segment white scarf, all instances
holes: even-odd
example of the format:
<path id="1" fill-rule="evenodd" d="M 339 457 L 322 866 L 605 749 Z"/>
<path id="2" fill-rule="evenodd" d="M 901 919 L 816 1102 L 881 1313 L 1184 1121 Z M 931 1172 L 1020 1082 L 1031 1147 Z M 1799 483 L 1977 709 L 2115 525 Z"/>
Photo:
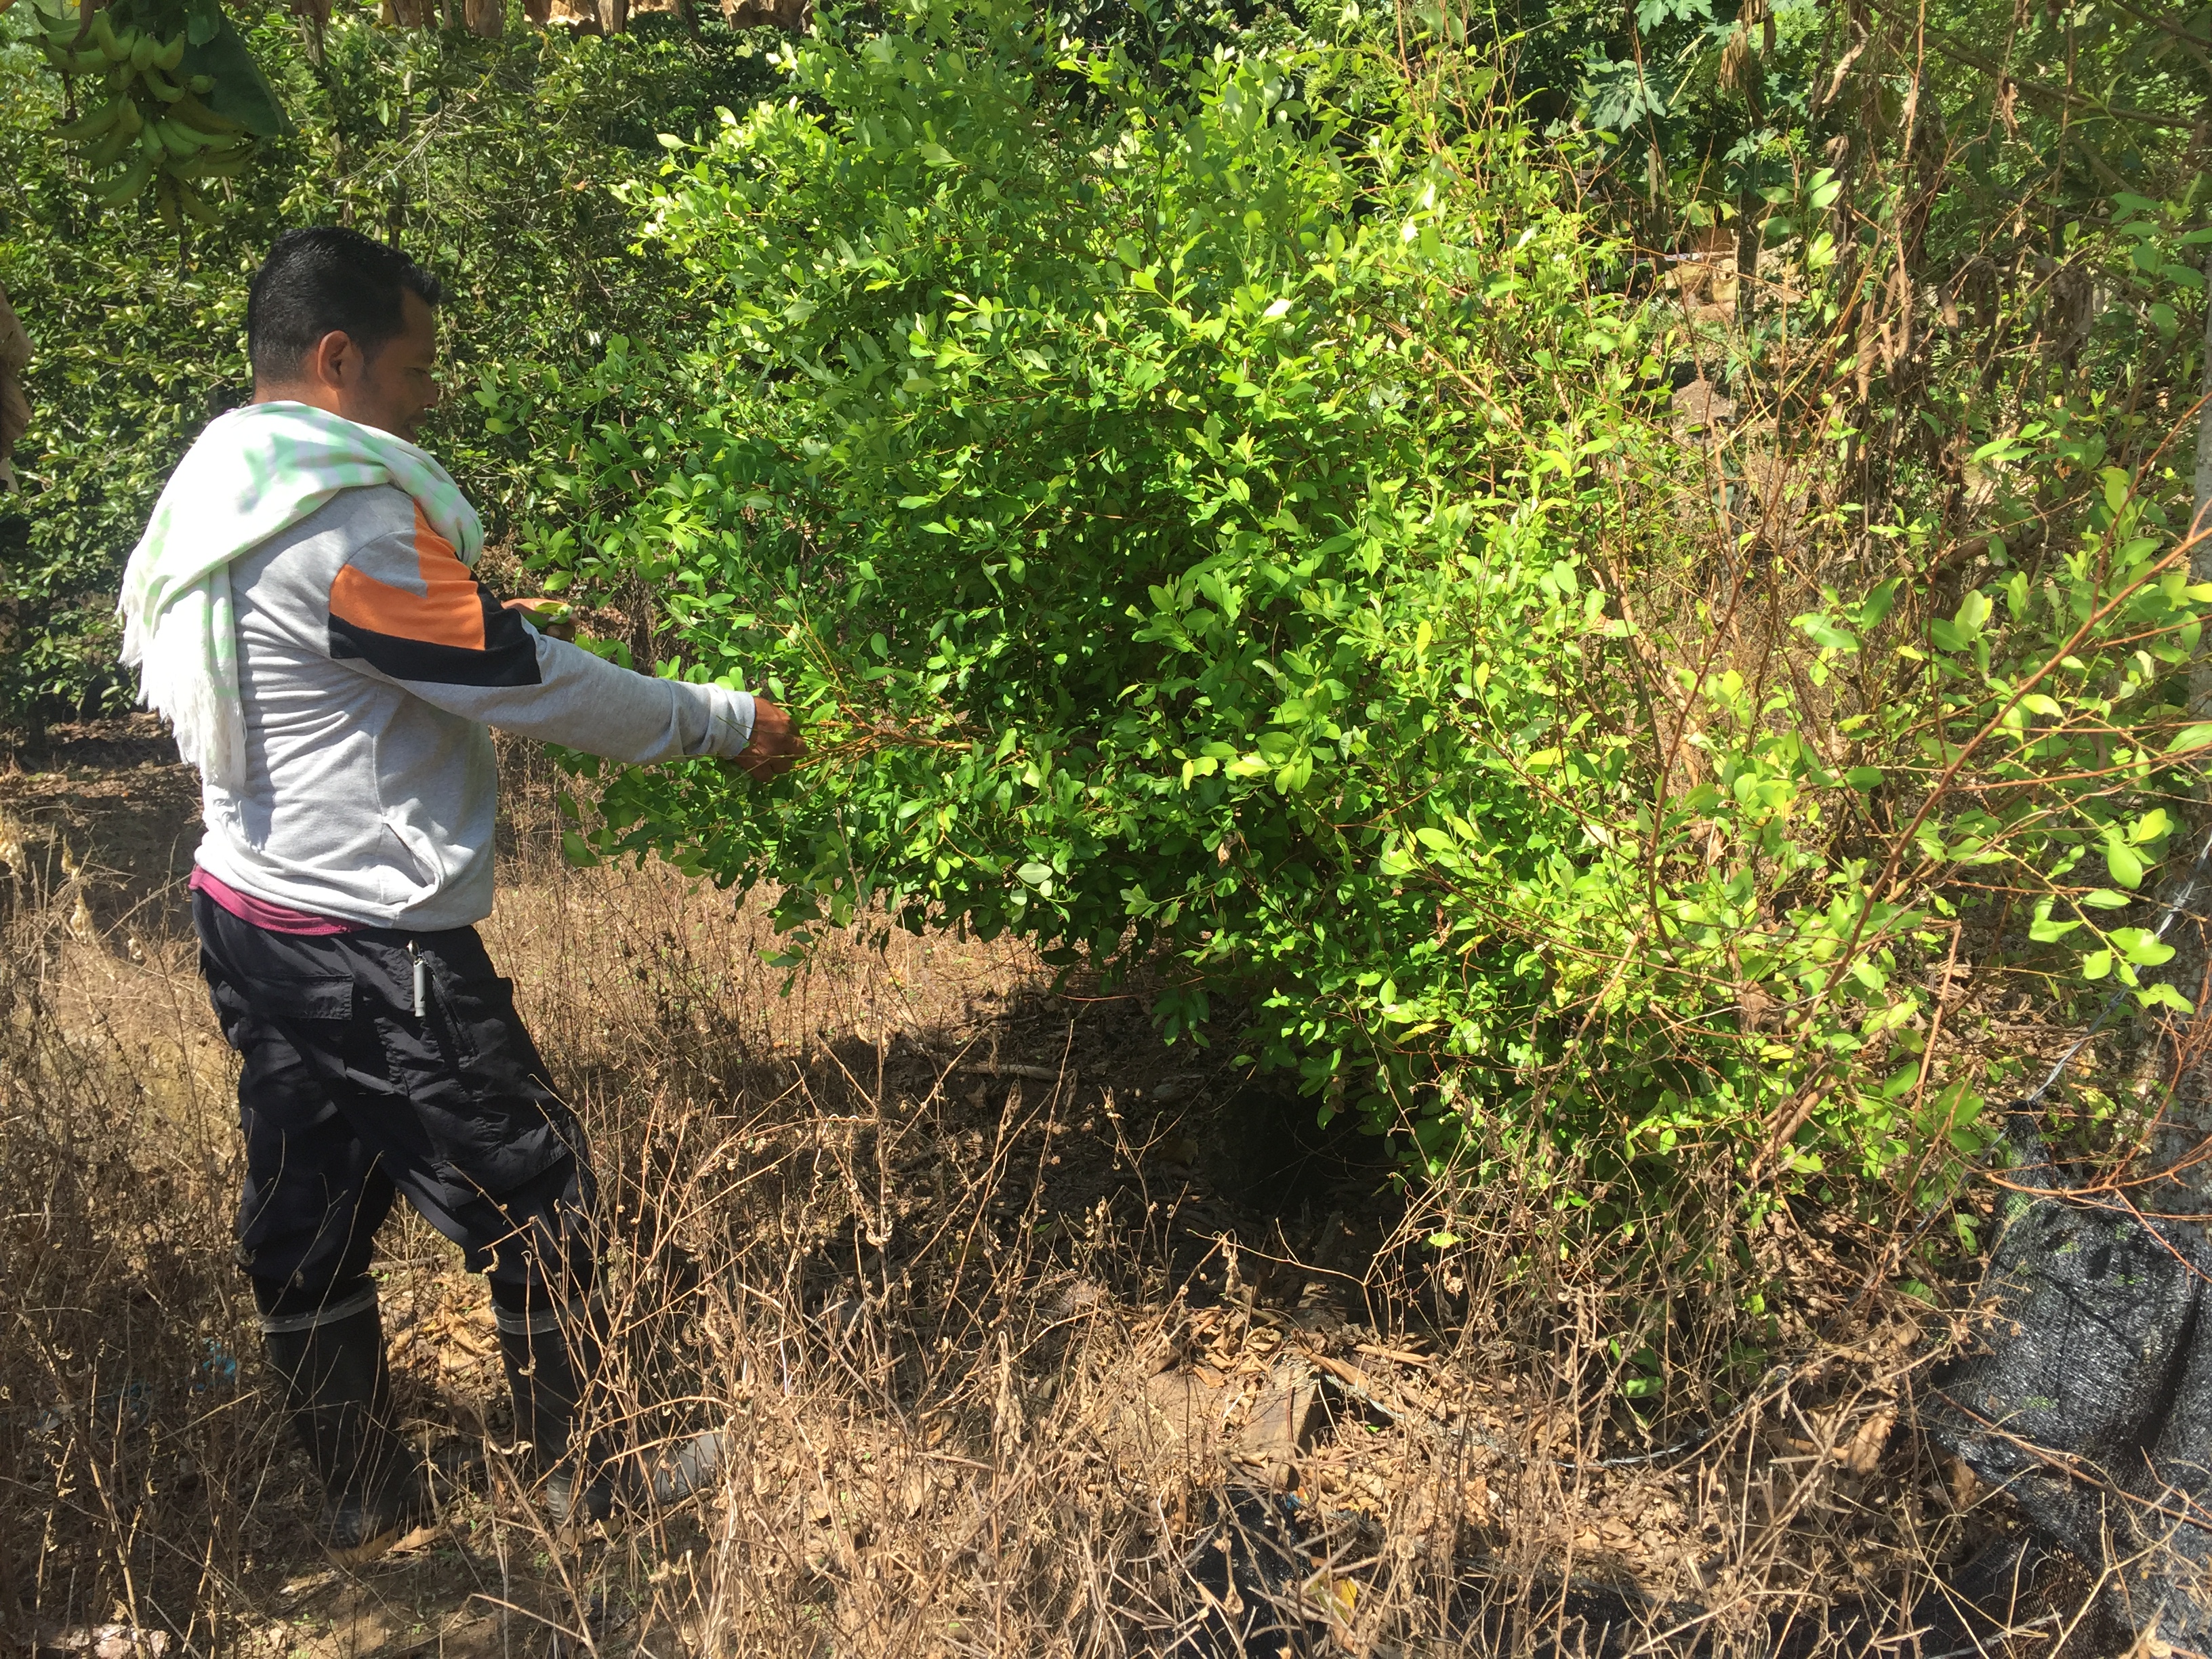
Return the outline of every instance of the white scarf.
<path id="1" fill-rule="evenodd" d="M 173 473 L 126 567 L 118 611 L 124 623 L 123 663 L 141 671 L 143 702 L 170 720 L 182 755 L 216 787 L 235 790 L 245 780 L 247 740 L 238 679 L 236 635 L 228 570 L 229 562 L 310 515 L 345 489 L 393 484 L 413 498 L 428 522 L 471 567 L 481 552 L 483 535 L 477 514 L 439 462 L 408 441 L 295 401 L 252 404 L 210 422 Z"/>

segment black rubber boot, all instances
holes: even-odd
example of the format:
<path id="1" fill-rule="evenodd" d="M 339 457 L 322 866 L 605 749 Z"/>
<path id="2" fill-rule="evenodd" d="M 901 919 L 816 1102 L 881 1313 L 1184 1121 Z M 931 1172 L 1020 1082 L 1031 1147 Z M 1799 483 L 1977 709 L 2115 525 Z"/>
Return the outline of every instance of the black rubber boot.
<path id="1" fill-rule="evenodd" d="M 366 1307 L 302 1328 L 264 1331 L 266 1358 L 284 1382 L 286 1402 L 293 1425 L 325 1489 L 317 1539 L 336 1564 L 350 1566 L 375 1559 L 429 1514 L 419 1464 L 396 1431 L 380 1316 L 372 1296 Z"/>
<path id="2" fill-rule="evenodd" d="M 586 1385 L 598 1364 L 601 1345 L 590 1315 L 518 1314 L 495 1308 L 501 1350 L 514 1398 L 516 1437 L 526 1444 L 525 1466 L 541 1491 L 544 1505 L 556 1526 L 609 1520 L 615 1506 L 615 1483 L 603 1436 L 593 1436 L 582 1448 L 573 1445 Z"/>
<path id="3" fill-rule="evenodd" d="M 618 1453 L 606 1433 L 593 1433 L 580 1449 L 574 1444 L 580 1401 L 602 1352 L 596 1311 L 556 1326 L 547 1314 L 526 1316 L 496 1309 L 502 1354 L 514 1399 L 517 1437 L 529 1443 L 526 1467 L 541 1486 L 544 1509 L 557 1526 L 610 1520 L 617 1510 L 645 1503 L 663 1506 L 677 1504 L 713 1481 L 724 1461 L 727 1437 L 715 1432 L 694 1437 L 665 1458 L 648 1463 L 635 1454 Z"/>

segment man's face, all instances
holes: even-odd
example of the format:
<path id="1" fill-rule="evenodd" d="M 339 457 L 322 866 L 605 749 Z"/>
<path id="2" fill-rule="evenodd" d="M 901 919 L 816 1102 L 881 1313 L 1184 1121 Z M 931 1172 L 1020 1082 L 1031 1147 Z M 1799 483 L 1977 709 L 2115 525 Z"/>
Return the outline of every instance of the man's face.
<path id="1" fill-rule="evenodd" d="M 355 352 L 341 382 L 338 413 L 349 419 L 414 441 L 422 417 L 441 401 L 441 390 L 436 380 L 437 321 L 435 311 L 411 290 L 402 295 L 403 331 L 364 361 Z"/>
<path id="2" fill-rule="evenodd" d="M 343 331 L 328 332 L 305 356 L 295 375 L 283 381 L 257 382 L 255 401 L 295 400 L 413 441 L 423 416 L 441 400 L 436 379 L 437 322 L 435 310 L 411 291 L 402 291 L 402 330 L 369 357 Z"/>

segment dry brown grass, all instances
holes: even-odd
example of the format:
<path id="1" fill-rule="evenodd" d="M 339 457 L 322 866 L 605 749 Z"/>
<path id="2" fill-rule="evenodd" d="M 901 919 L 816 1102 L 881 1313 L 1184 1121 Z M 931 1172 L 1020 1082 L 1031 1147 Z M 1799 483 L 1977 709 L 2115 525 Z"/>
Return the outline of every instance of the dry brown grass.
<path id="1" fill-rule="evenodd" d="M 1601 1264 L 1547 1261 L 1546 1219 L 1510 1182 L 1451 1199 L 1464 1246 L 1425 1247 L 1440 1200 L 1395 1190 L 1384 1167 L 1322 1146 L 1303 1174 L 1267 1155 L 1285 1128 L 1212 1052 L 1161 1048 L 1135 1002 L 1058 999 L 1020 950 L 938 939 L 840 940 L 793 981 L 764 964 L 762 910 L 655 870 L 563 870 L 528 813 L 512 830 L 490 945 L 594 1138 L 605 1182 L 610 1293 L 618 1337 L 598 1407 L 649 1437 L 728 1425 L 738 1448 L 721 1486 L 687 1509 L 586 1540 L 554 1540 L 532 1518 L 500 1454 L 507 1413 L 485 1299 L 447 1246 L 410 1215 L 394 1218 L 379 1269 L 411 1430 L 453 1477 L 442 1525 L 382 1565 L 350 1577 L 324 1569 L 303 1532 L 313 1497 L 258 1369 L 244 1284 L 228 1263 L 232 1066 L 205 1008 L 173 888 L 105 899 L 105 935 L 84 938 L 83 875 L 16 905 L 0 958 L 0 1640 L 53 1650 L 121 1626 L 103 1659 L 154 1645 L 191 1655 L 875 1655 L 1229 1653 L 1224 1619 L 1261 1581 L 1220 1577 L 1224 1528 L 1279 1527 L 1299 1553 L 1276 1581 L 1299 1652 L 1691 1652 L 1858 1651 L 1948 1558 L 2004 1524 L 1986 1499 L 1932 1469 L 1909 1432 L 1912 1379 L 1939 1328 L 1905 1300 L 1813 1343 L 1856 1287 L 1857 1237 L 1774 1228 L 1747 1243 L 1801 1290 L 1766 1355 L 1674 1382 L 1669 1414 L 1642 1426 L 1620 1394 L 1636 1347 L 1702 1319 L 1696 1308 L 1627 1297 Z M 1657 1445 L 1711 1415 L 1724 1430 L 1694 1453 L 1613 1470 L 1575 1460 Z"/>

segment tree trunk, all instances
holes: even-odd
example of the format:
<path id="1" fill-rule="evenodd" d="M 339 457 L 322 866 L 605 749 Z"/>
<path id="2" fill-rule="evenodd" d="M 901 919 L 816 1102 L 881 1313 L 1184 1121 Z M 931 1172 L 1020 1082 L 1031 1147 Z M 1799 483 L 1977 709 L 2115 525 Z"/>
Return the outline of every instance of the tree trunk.
<path id="1" fill-rule="evenodd" d="M 0 289 L 0 490 L 12 488 L 15 480 L 9 457 L 14 445 L 27 428 L 31 411 L 20 381 L 32 358 L 29 341 L 9 302 L 3 289 Z"/>
<path id="2" fill-rule="evenodd" d="M 2152 1024 L 2139 1051 L 2134 1079 L 2142 1099 L 2166 1109 L 2155 1121 L 2148 1164 L 2155 1170 L 2190 1162 L 2212 1129 L 2212 1056 L 2197 1051 L 2185 1036 L 2186 1025 L 2162 1020 Z M 2203 386 L 2206 399 L 2198 416 L 2189 572 L 2193 584 L 2212 580 L 2212 287 L 2208 287 Z M 2204 914 L 2205 898 L 2192 893 L 2168 940 L 2178 948 L 2177 957 L 2162 975 L 2197 1003 L 2197 1021 L 2206 1017 L 2201 991 L 2210 943 L 2205 924 L 2194 919 Z M 2191 669 L 2188 693 L 2189 718 L 2198 722 L 2212 717 L 2212 644 L 2201 644 Z M 2206 819 L 2199 815 L 2197 837 L 2176 837 L 2171 862 L 2177 866 L 2162 897 L 2172 903 L 2178 896 L 2174 885 L 2189 878 L 2182 849 L 2194 840 L 2200 846 Z M 2182 1058 L 2167 1098 L 2166 1082 L 2172 1060 L 2166 1039 L 2171 1031 Z M 2203 1188 L 2202 1170 L 2188 1179 L 2191 1187 Z M 2199 799 L 2209 793 L 2200 781 Z"/>
<path id="3" fill-rule="evenodd" d="M 498 39 L 502 33 L 505 10 L 504 0 L 465 0 L 465 17 L 466 27 L 471 33 L 484 39 Z"/>
<path id="4" fill-rule="evenodd" d="M 1765 206 L 1764 199 L 1756 189 L 1747 187 L 1738 196 L 1735 255 L 1737 316 L 1739 325 L 1747 329 L 1756 319 L 1756 284 L 1763 234 L 1761 220 Z"/>
<path id="5" fill-rule="evenodd" d="M 732 29 L 771 25 L 789 33 L 797 33 L 803 27 L 807 10 L 807 0 L 720 0 L 726 23 Z"/>
<path id="6" fill-rule="evenodd" d="M 2205 402 L 2199 413 L 2197 438 L 2191 534 L 2196 539 L 2189 550 L 2191 583 L 2212 582 L 2212 257 L 2207 257 L 2208 280 L 2204 343 L 2205 357 L 2203 387 Z M 2191 677 L 2189 707 L 2192 720 L 2204 720 L 2212 707 L 2212 648 L 2201 647 Z"/>

